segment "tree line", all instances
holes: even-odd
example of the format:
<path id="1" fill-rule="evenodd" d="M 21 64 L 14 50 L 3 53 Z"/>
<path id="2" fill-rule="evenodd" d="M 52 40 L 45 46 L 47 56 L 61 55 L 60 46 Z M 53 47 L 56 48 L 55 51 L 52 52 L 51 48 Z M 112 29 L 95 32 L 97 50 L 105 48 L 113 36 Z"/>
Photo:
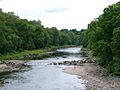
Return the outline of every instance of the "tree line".
<path id="1" fill-rule="evenodd" d="M 2 11 L 2 9 L 0 9 L 0 54 L 5 54 L 13 51 L 30 50 L 39 49 L 52 46 L 72 45 L 78 45 L 79 43 L 79 31 L 78 31 L 75 29 L 67 30 L 69 29 L 63 29 L 59 31 L 56 27 L 48 28 L 48 27 L 46 28 L 42 25 L 40 20 L 36 21 L 35 20 L 31 21 L 30 21 L 26 19 L 20 19 L 19 16 L 14 15 L 14 12 L 9 12 L 7 13 Z"/>
<path id="2" fill-rule="evenodd" d="M 80 43 L 81 45 L 82 43 L 83 47 L 89 48 L 91 51 L 92 49 L 93 55 L 97 57 L 98 63 L 99 64 L 104 67 L 108 69 L 108 71 L 115 74 L 120 75 L 120 2 L 117 3 L 112 5 L 104 9 L 103 14 L 99 16 L 99 17 L 92 21 L 90 22 L 92 23 L 88 24 L 88 28 L 87 29 L 83 29 L 81 32 L 80 39 L 81 42 Z"/>

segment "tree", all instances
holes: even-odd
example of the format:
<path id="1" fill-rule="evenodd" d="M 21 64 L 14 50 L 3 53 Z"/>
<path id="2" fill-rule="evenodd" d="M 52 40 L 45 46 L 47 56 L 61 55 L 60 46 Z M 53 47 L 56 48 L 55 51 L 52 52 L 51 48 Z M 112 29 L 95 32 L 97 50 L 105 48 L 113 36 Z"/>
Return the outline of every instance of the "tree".
<path id="1" fill-rule="evenodd" d="M 120 40 L 120 2 L 117 3 L 112 5 L 104 9 L 104 13 L 101 15 L 96 19 L 89 24 L 88 23 L 88 27 L 87 30 L 85 30 L 81 31 L 80 38 L 79 38 L 81 42 L 80 43 L 85 47 L 90 49 L 93 53 L 93 55 L 94 55 L 99 58 L 98 61 L 99 64 L 104 67 L 108 69 L 108 71 L 116 74 L 120 75 L 120 54 L 119 56 L 120 51 L 119 46 L 120 48 L 120 42 L 119 44 Z"/>
<path id="2" fill-rule="evenodd" d="M 7 48 L 6 46 L 8 43 L 8 41 L 6 39 L 4 34 L 2 30 L 0 28 L 0 53 L 5 53 Z"/>

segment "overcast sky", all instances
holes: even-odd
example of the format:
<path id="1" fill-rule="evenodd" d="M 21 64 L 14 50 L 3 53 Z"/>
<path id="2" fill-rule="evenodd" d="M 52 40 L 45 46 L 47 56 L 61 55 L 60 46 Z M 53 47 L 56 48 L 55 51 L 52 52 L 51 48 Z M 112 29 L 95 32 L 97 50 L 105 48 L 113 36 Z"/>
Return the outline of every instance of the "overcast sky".
<path id="1" fill-rule="evenodd" d="M 59 29 L 65 28 L 69 29 L 73 29 L 74 28 L 78 29 L 78 30 L 87 28 L 87 24 L 88 24 L 93 20 L 99 16 L 99 15 L 103 13 L 103 9 L 109 5 L 113 4 L 118 2 L 120 0 L 0 0 L 0 8 L 4 9 L 2 10 L 6 12 L 12 11 L 16 13 L 14 14 L 20 16 L 20 18 L 25 18 L 31 20 L 41 20 L 43 25 L 46 27 L 57 27 Z"/>

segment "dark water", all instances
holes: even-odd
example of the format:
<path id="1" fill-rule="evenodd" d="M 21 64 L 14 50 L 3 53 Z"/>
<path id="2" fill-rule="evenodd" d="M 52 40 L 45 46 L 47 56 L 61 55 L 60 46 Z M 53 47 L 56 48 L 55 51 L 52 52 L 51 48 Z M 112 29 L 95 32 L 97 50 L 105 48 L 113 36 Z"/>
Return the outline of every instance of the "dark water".
<path id="1" fill-rule="evenodd" d="M 17 72 L 6 75 L 4 75 L 1 79 L 8 83 L 2 84 L 0 86 L 0 90 L 85 90 L 85 81 L 81 79 L 78 79 L 78 76 L 74 75 L 67 74 L 63 72 L 63 69 L 69 66 L 62 66 L 56 65 L 58 66 L 50 65 L 49 64 L 49 63 L 54 62 L 58 62 L 74 60 L 82 60 L 83 58 L 80 54 L 80 47 L 73 47 L 75 48 L 60 49 L 56 51 L 63 52 L 67 52 L 72 53 L 63 57 L 50 58 L 42 60 L 33 60 L 26 63 L 27 64 L 31 66 L 31 69 L 27 71 L 25 71 Z M 68 67 L 72 67 L 74 66 L 70 66 Z"/>

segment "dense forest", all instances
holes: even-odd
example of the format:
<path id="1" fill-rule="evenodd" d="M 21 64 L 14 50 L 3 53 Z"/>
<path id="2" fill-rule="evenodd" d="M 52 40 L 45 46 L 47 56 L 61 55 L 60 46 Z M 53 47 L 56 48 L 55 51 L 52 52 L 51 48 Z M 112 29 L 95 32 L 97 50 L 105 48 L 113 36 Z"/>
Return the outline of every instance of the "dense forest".
<path id="1" fill-rule="evenodd" d="M 82 30 L 81 33 L 80 37 L 81 43 L 84 46 L 82 47 L 89 48 L 91 50 L 92 50 L 94 56 L 96 56 L 98 61 L 98 64 L 108 69 L 108 71 L 115 74 L 120 75 L 120 2 L 117 3 L 112 5 L 104 9 L 103 14 L 99 16 L 99 17 L 92 21 L 91 22 L 88 26 L 89 27 L 85 30 Z"/>
<path id="2" fill-rule="evenodd" d="M 75 29 L 67 30 L 68 29 L 57 30 L 57 28 L 55 27 L 50 28 L 46 28 L 42 25 L 40 20 L 36 21 L 35 20 L 31 21 L 29 21 L 26 19 L 20 19 L 19 16 L 14 15 L 14 12 L 10 12 L 6 13 L 1 10 L 3 9 L 0 9 L 0 54 L 5 54 L 14 51 L 30 50 L 39 49 L 52 46 L 72 45 L 76 45 L 79 44 L 79 36 L 80 32 Z"/>

